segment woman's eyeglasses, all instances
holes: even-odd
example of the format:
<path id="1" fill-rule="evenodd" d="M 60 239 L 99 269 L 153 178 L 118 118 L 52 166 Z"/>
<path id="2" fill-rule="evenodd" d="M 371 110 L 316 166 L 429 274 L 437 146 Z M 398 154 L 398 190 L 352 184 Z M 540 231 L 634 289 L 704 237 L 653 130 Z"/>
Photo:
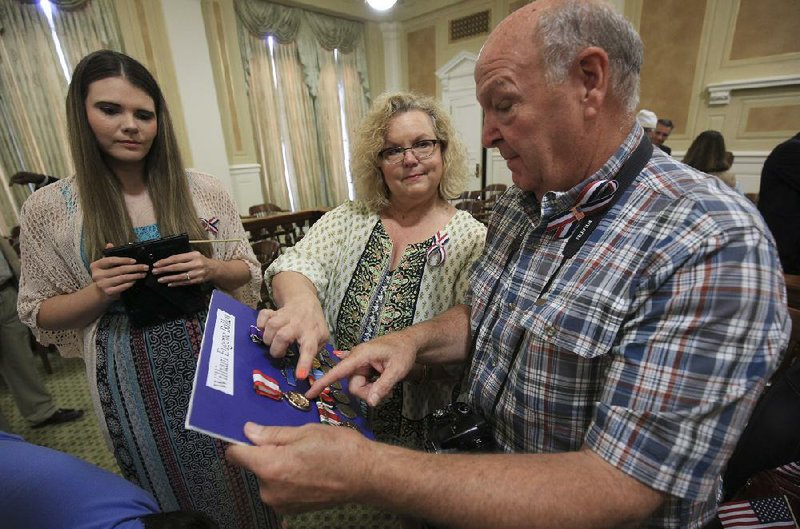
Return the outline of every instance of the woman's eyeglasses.
<path id="1" fill-rule="evenodd" d="M 406 151 L 410 150 L 418 160 L 426 159 L 432 156 L 436 149 L 437 145 L 445 143 L 441 140 L 421 140 L 416 142 L 410 147 L 393 147 L 381 150 L 378 154 L 381 159 L 386 163 L 391 164 L 398 164 L 404 159 Z"/>

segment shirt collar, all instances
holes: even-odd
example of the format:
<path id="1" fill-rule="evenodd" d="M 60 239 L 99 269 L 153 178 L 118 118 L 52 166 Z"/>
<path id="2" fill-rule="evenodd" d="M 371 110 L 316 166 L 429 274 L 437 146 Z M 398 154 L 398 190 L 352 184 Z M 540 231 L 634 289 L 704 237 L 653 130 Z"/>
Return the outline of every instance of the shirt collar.
<path id="1" fill-rule="evenodd" d="M 622 166 L 628 159 L 639 143 L 644 134 L 642 127 L 634 119 L 634 123 L 626 138 L 614 153 L 599 170 L 570 189 L 562 192 L 554 191 L 547 192 L 542 199 L 541 203 L 537 203 L 535 196 L 531 193 L 527 193 L 534 205 L 535 210 L 540 208 L 540 216 L 541 220 L 550 219 L 574 206 L 583 189 L 592 182 L 602 179 L 613 179 L 617 174 Z"/>

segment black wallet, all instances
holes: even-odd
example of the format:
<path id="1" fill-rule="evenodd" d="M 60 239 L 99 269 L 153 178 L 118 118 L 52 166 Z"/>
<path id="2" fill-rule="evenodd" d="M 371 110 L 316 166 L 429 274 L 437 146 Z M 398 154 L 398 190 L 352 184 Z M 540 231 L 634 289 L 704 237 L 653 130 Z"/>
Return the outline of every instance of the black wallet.
<path id="1" fill-rule="evenodd" d="M 173 320 L 196 313 L 208 306 L 207 290 L 200 285 L 193 285 L 170 287 L 157 281 L 158 278 L 148 271 L 147 275 L 121 294 L 121 299 L 133 327 L 143 327 Z M 103 250 L 104 256 L 116 256 L 134 258 L 138 263 L 152 266 L 156 261 L 173 255 L 192 251 L 187 234 L 182 234 L 128 244 Z"/>

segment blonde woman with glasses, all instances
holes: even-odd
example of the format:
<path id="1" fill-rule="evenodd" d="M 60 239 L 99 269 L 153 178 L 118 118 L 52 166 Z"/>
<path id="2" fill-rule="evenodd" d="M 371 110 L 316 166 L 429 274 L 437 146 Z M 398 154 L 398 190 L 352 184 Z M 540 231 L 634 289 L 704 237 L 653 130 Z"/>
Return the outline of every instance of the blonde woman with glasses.
<path id="1" fill-rule="evenodd" d="M 277 259 L 264 274 L 277 310 L 263 310 L 257 319 L 273 356 L 283 356 L 290 344 L 297 341 L 301 355 L 296 374 L 303 379 L 309 374 L 312 358 L 327 341 L 344 351 L 360 343 L 425 320 L 463 301 L 471 266 L 482 250 L 487 229 L 467 212 L 457 210 L 447 201 L 463 192 L 467 175 L 465 146 L 457 139 L 450 117 L 433 99 L 408 92 L 383 94 L 373 104 L 357 132 L 352 155 L 357 200 L 340 205 L 317 222 L 305 238 Z M 387 404 L 371 411 L 370 424 L 379 439 L 420 447 L 422 417 L 451 400 L 451 393 L 462 369 L 432 370 L 419 365 Z"/>

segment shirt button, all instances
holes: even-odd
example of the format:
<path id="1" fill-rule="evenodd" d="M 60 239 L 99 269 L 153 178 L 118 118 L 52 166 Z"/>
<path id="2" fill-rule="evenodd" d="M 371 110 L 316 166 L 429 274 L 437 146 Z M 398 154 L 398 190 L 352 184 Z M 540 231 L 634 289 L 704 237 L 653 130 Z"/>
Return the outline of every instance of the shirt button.
<path id="1" fill-rule="evenodd" d="M 491 362 L 491 366 L 494 368 L 496 368 L 498 365 L 498 363 L 496 359 L 493 359 Z"/>
<path id="2" fill-rule="evenodd" d="M 551 325 L 547 325 L 544 330 L 546 338 L 554 338 L 557 332 L 556 329 L 552 326 Z"/>
<path id="3" fill-rule="evenodd" d="M 513 311 L 514 309 L 514 304 L 511 302 L 507 302 L 506 306 L 509 311 Z"/>

